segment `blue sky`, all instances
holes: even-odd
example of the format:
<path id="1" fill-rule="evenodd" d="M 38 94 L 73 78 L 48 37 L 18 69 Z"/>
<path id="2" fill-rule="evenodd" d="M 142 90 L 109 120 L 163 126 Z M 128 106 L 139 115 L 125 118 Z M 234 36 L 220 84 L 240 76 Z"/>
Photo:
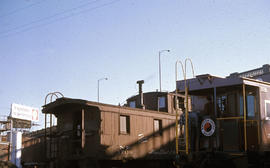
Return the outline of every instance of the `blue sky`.
<path id="1" fill-rule="evenodd" d="M 93 101 L 97 101 L 97 80 L 107 76 L 109 80 L 100 82 L 100 101 L 109 104 L 123 103 L 126 99 L 138 91 L 136 81 L 144 79 L 145 83 L 143 87 L 143 91 L 154 91 L 159 88 L 158 73 L 158 51 L 165 49 L 170 49 L 171 53 L 162 53 L 161 59 L 162 71 L 162 90 L 171 91 L 175 88 L 174 77 L 174 65 L 176 60 L 192 59 L 196 75 L 207 73 L 219 76 L 226 76 L 233 72 L 239 72 L 259 67 L 265 64 L 270 64 L 270 2 L 265 0 L 172 0 L 50 0 L 1 0 L 0 5 L 0 74 L 1 78 L 0 97 L 0 115 L 8 115 L 11 102 L 40 108 L 44 103 L 44 99 L 47 93 L 55 91 L 60 91 L 67 97 L 86 99 Z"/>

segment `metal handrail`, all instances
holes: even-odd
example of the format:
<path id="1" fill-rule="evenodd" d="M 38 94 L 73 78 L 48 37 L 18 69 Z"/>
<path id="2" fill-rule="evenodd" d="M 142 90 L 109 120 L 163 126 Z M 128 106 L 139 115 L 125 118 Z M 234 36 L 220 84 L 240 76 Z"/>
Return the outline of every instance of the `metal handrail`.
<path id="1" fill-rule="evenodd" d="M 244 83 L 242 87 L 243 91 L 243 107 L 244 117 L 243 115 L 244 119 L 244 142 L 245 143 L 244 146 L 245 144 L 244 148 L 246 153 L 247 149 L 247 132 L 246 123 L 247 117 L 246 102 L 246 96 L 245 89 L 245 85 Z"/>
<path id="2" fill-rule="evenodd" d="M 185 76 L 185 72 L 183 64 L 181 61 L 177 60 L 175 64 L 175 80 L 176 84 L 175 95 L 175 106 L 176 110 L 175 108 L 176 112 L 175 124 L 175 128 L 176 144 L 176 153 L 178 156 L 179 151 L 178 153 L 179 150 L 178 143 L 178 105 L 177 90 L 177 75 L 178 77 L 177 72 L 177 63 L 180 63 L 182 68 L 183 76 Z"/>
<path id="3" fill-rule="evenodd" d="M 186 110 L 185 117 L 185 125 L 186 141 L 186 152 L 187 156 L 189 152 L 188 146 L 189 148 L 189 144 L 188 141 L 189 143 L 188 127 L 188 87 L 186 81 L 186 65 L 187 61 L 189 61 L 191 65 L 192 68 L 193 78 L 195 77 L 194 73 L 194 69 L 193 64 L 190 58 L 186 58 L 185 61 L 185 99 L 186 107 L 185 112 Z"/>
<path id="4" fill-rule="evenodd" d="M 225 117 L 215 118 L 218 120 L 231 120 L 244 119 L 244 117 L 242 116 L 238 117 Z"/>
<path id="5" fill-rule="evenodd" d="M 59 98 L 58 95 L 62 96 L 63 98 L 64 96 L 61 92 L 55 91 L 57 92 L 52 92 L 47 94 L 45 97 L 44 105 L 47 105 L 47 100 L 50 95 L 50 103 L 52 103 L 53 97 L 54 96 L 55 96 L 57 100 Z M 44 144 L 45 150 L 45 158 L 47 158 L 47 113 L 45 113 L 45 141 L 44 139 L 45 146 Z M 51 153 L 51 149 L 52 143 L 51 145 L 52 127 L 52 114 L 50 114 L 50 126 L 49 133 L 50 137 L 49 146 L 49 155 L 50 153 L 49 159 L 53 158 L 51 156 L 52 151 Z"/>
<path id="6" fill-rule="evenodd" d="M 186 145 L 186 149 L 185 151 L 188 156 L 189 152 L 189 144 L 188 125 L 188 88 L 186 80 L 186 67 L 187 61 L 189 61 L 191 65 L 193 77 L 195 77 L 193 64 L 190 58 L 186 58 L 185 60 L 185 64 L 184 67 L 182 62 L 177 60 L 175 64 L 176 86 L 175 94 L 176 93 L 177 95 L 177 63 L 181 63 L 184 78 L 185 86 L 185 102 L 186 106 L 185 111 L 185 129 Z M 176 138 L 177 141 L 178 139 L 178 117 L 177 110 L 179 109 L 176 109 Z M 178 154 L 178 142 L 176 141 L 176 153 Z M 177 97 L 175 101 L 176 105 L 176 108 L 178 107 L 177 101 Z"/>

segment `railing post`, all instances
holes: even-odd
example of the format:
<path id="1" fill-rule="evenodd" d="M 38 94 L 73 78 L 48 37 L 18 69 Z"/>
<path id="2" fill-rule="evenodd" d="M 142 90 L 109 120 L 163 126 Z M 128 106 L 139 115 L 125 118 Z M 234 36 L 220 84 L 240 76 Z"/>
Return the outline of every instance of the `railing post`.
<path id="1" fill-rule="evenodd" d="M 189 137 L 188 130 L 189 132 L 188 125 L 188 87 L 185 87 L 185 101 L 186 105 L 185 112 L 185 128 L 186 142 L 186 153 L 188 156 L 189 152 Z"/>
<path id="2" fill-rule="evenodd" d="M 82 109 L 82 119 L 81 117 L 82 121 L 81 125 L 82 123 L 82 127 L 81 130 L 82 128 L 81 132 L 82 130 L 81 136 L 82 134 L 81 141 L 81 148 L 84 149 L 85 145 L 85 111 L 86 110 Z"/>
<path id="3" fill-rule="evenodd" d="M 247 134 L 246 121 L 247 117 L 246 102 L 246 97 L 245 88 L 245 84 L 243 84 L 243 103 L 244 117 L 244 148 L 246 153 L 247 149 Z"/>

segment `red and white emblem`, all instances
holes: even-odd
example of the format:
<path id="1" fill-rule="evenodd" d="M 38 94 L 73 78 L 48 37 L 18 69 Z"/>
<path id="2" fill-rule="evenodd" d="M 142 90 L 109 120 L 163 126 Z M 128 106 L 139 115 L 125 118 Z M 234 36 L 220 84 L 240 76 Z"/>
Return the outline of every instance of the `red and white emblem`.
<path id="1" fill-rule="evenodd" d="M 215 131 L 215 124 L 213 120 L 209 118 L 208 119 L 204 119 L 202 122 L 201 127 L 201 131 L 203 135 L 208 136 L 212 136 Z"/>

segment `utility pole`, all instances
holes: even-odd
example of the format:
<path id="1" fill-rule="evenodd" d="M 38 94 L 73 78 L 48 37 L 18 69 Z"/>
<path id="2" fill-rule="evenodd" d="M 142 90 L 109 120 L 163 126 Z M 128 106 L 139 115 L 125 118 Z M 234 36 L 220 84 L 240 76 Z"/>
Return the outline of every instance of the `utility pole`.
<path id="1" fill-rule="evenodd" d="M 159 79 L 160 93 L 161 91 L 161 59 L 160 56 L 161 58 L 161 53 L 166 52 L 170 52 L 170 50 L 163 50 L 159 51 Z"/>

